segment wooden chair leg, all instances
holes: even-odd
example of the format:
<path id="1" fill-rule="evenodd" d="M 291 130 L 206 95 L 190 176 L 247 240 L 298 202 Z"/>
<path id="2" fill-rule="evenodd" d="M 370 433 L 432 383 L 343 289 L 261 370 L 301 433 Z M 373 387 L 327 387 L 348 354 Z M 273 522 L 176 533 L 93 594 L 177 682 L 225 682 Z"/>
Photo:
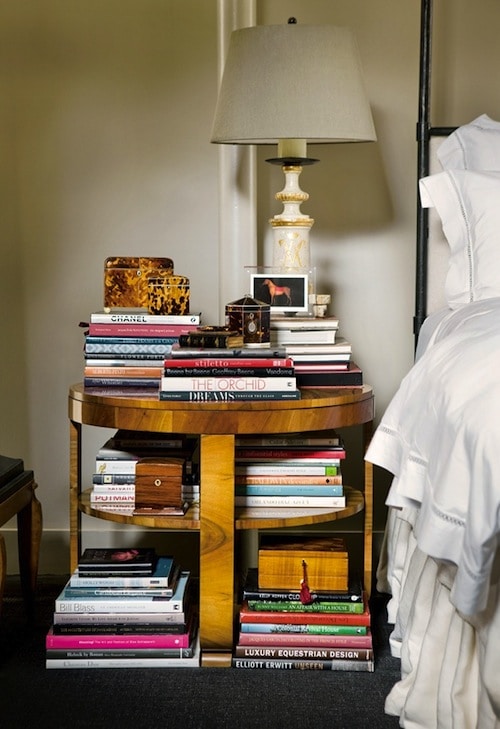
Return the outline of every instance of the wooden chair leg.
<path id="1" fill-rule="evenodd" d="M 33 483 L 33 493 L 29 504 L 17 514 L 19 566 L 22 592 L 28 616 L 33 618 L 35 599 L 35 594 L 38 574 L 39 556 L 43 524 L 41 505 L 34 492 L 37 484 Z"/>

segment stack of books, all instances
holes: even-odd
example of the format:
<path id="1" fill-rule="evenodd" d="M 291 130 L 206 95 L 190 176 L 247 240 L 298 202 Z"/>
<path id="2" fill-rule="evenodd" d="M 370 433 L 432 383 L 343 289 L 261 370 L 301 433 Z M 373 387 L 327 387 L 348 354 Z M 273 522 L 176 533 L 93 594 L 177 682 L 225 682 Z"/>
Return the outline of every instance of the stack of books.
<path id="1" fill-rule="evenodd" d="M 235 505 L 241 507 L 275 508 L 281 507 L 345 508 L 346 502 L 341 466 L 346 456 L 346 451 L 340 435 L 333 431 L 322 434 L 315 433 L 297 434 L 286 434 L 282 436 L 237 436 L 235 450 Z"/>
<path id="2" fill-rule="evenodd" d="M 182 570 L 171 556 L 156 556 L 154 549 L 85 549 L 76 570 L 56 599 L 52 625 L 46 636 L 46 668 L 194 667 L 199 665 L 200 655 L 198 632 L 198 609 L 189 571 Z"/>
<path id="3" fill-rule="evenodd" d="M 321 590 L 311 589 L 305 598 L 302 589 L 288 590 L 258 587 L 258 570 L 254 568 L 249 570 L 243 587 L 242 604 L 239 615 L 239 633 L 232 660 L 233 667 L 241 669 L 275 669 L 361 671 L 374 672 L 374 655 L 368 603 L 359 580 L 352 579 L 346 590 Z"/>
<path id="4" fill-rule="evenodd" d="M 293 359 L 298 384 L 299 388 L 314 388 L 361 387 L 363 383 L 362 371 L 356 363 L 352 361 L 352 346 L 346 339 L 338 335 L 339 321 L 337 317 L 279 317 L 271 318 L 271 340 L 274 345 L 284 347 L 287 355 Z"/>
<path id="5" fill-rule="evenodd" d="M 163 359 L 180 336 L 189 332 L 200 325 L 201 314 L 170 315 L 150 314 L 147 309 L 116 309 L 91 313 L 85 334 L 84 353 L 84 384 L 86 388 L 103 393 L 134 395 L 157 394 L 163 370 Z"/>
<path id="6" fill-rule="evenodd" d="M 165 357 L 159 396 L 161 400 L 175 400 L 199 402 L 210 401 L 275 400 L 288 400 L 300 398 L 292 360 L 281 350 L 270 348 L 199 347 L 194 348 L 181 340 L 178 345 L 173 346 L 170 354 Z M 193 335 L 189 335 L 189 341 L 193 340 Z"/>
<path id="7" fill-rule="evenodd" d="M 177 512 L 183 515 L 190 504 L 199 502 L 199 469 L 197 453 L 198 447 L 198 438 L 177 434 L 150 433 L 145 431 L 135 431 L 119 430 L 106 441 L 96 454 L 90 497 L 90 505 L 96 509 L 111 511 L 132 515 L 136 506 L 136 485 L 137 465 L 145 459 L 156 459 L 159 463 L 163 458 L 182 459 L 181 493 L 183 506 Z M 176 512 L 172 508 L 168 514 L 173 516 Z"/>

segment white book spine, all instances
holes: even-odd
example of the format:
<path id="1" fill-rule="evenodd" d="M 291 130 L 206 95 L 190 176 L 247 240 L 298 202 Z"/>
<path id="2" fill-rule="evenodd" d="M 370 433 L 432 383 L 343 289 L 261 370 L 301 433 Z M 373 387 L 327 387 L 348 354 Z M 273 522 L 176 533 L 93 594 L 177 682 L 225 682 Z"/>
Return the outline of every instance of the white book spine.
<path id="1" fill-rule="evenodd" d="M 205 391 L 228 392 L 290 391 L 294 391 L 297 386 L 295 376 L 287 377 L 274 376 L 268 377 L 236 376 L 223 376 L 205 377 L 201 376 L 173 377 L 161 377 L 161 389 L 165 391 L 191 391 L 196 392 Z"/>
<path id="2" fill-rule="evenodd" d="M 346 502 L 346 497 L 313 496 L 309 497 L 305 496 L 235 496 L 235 506 L 253 507 L 262 506 L 272 507 L 274 506 L 297 507 L 318 507 L 345 508 Z"/>

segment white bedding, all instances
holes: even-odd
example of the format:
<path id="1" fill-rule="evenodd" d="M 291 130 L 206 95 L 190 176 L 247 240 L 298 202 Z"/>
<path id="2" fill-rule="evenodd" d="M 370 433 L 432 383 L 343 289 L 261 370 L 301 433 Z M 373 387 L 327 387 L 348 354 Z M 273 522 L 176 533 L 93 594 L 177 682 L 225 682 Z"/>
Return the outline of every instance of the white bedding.
<path id="1" fill-rule="evenodd" d="M 391 653 L 401 659 L 401 678 L 386 697 L 385 712 L 399 717 L 400 726 L 409 729 L 500 729 L 500 551 L 498 547 L 500 531 L 500 297 L 467 305 L 455 310 L 441 310 L 427 319 L 420 332 L 416 363 L 403 381 L 375 433 L 365 458 L 395 474 L 388 498 L 389 510 L 384 545 L 377 573 L 377 589 L 392 594 L 388 606 L 388 621 L 394 625 L 390 638 Z"/>
<path id="2" fill-rule="evenodd" d="M 472 303 L 452 311 L 440 312 L 433 322 L 432 330 L 425 333 L 425 347 L 421 346 L 418 360 L 405 378 L 382 418 L 366 454 L 366 459 L 393 473 L 395 477 L 387 501 L 388 505 L 405 509 L 412 513 L 413 531 L 417 546 L 425 555 L 456 564 L 456 574 L 450 594 L 451 603 L 465 615 L 474 615 L 486 607 L 492 563 L 500 537 L 500 297 Z"/>

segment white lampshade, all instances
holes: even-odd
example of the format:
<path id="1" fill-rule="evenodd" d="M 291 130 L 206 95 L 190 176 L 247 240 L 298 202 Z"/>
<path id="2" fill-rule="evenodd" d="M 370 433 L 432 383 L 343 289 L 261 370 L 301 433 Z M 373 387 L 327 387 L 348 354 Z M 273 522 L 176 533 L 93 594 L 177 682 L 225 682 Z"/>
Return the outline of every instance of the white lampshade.
<path id="1" fill-rule="evenodd" d="M 302 140 L 306 143 L 324 143 L 374 141 L 376 136 L 363 79 L 359 55 L 354 37 L 349 29 L 335 26 L 314 26 L 288 23 L 281 25 L 256 26 L 234 31 L 231 36 L 215 114 L 211 141 L 217 143 L 242 144 L 274 144 L 282 140 Z"/>

